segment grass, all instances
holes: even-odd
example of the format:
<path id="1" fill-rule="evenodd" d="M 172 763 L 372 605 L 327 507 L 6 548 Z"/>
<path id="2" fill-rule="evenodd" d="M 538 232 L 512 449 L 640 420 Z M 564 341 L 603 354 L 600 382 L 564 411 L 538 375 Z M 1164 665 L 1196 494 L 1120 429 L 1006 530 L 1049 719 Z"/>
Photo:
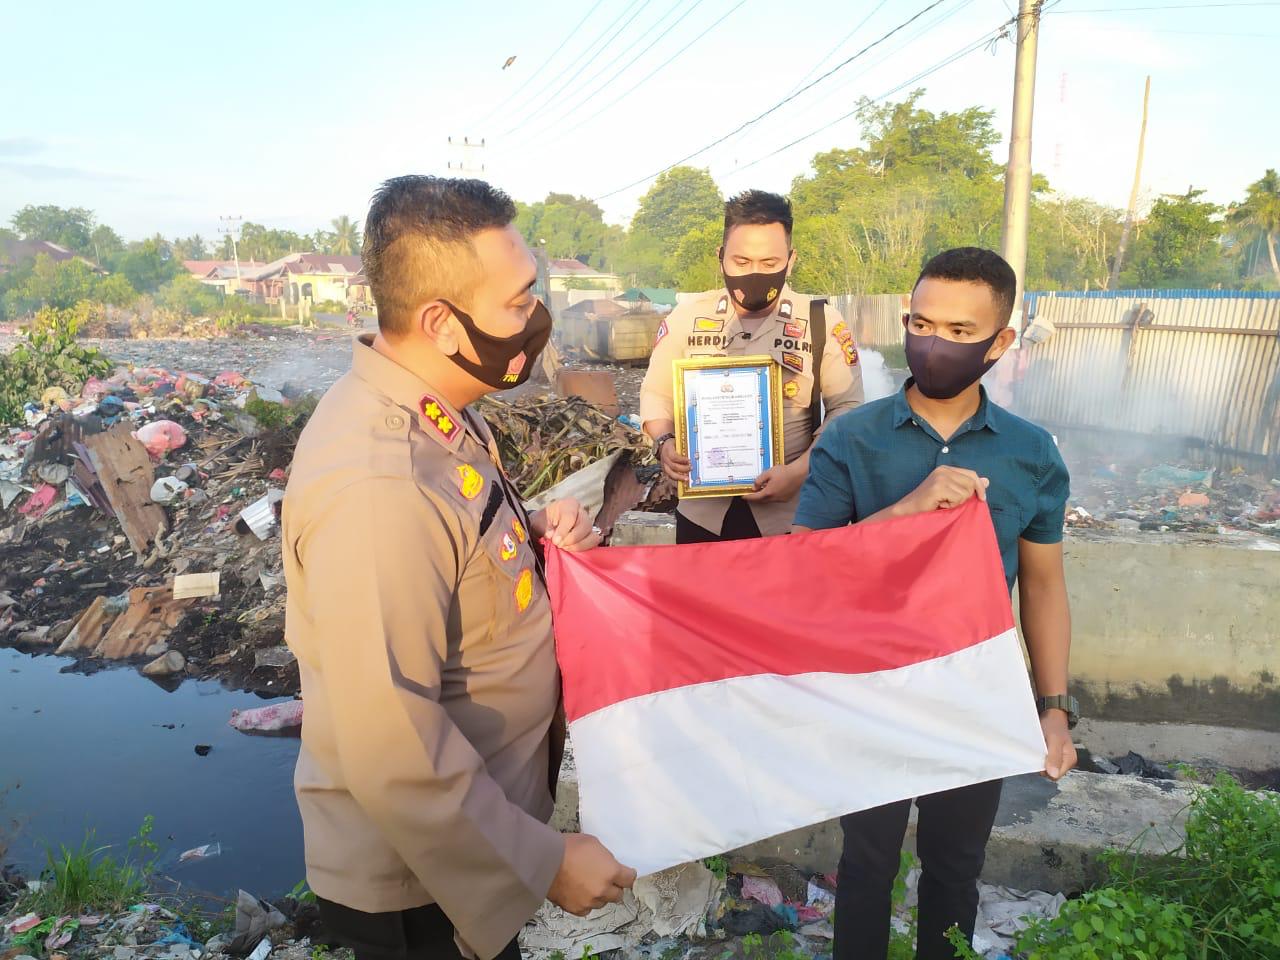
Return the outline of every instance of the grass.
<path id="1" fill-rule="evenodd" d="M 146 816 L 137 834 L 129 840 L 126 854 L 118 859 L 112 855 L 110 845 L 96 846 L 94 832 L 88 831 L 78 847 L 46 847 L 46 863 L 38 890 L 29 890 L 19 898 L 19 913 L 33 912 L 45 917 L 117 912 L 135 903 L 146 894 L 153 874 L 159 847 L 151 838 L 154 827 L 154 817 Z"/>

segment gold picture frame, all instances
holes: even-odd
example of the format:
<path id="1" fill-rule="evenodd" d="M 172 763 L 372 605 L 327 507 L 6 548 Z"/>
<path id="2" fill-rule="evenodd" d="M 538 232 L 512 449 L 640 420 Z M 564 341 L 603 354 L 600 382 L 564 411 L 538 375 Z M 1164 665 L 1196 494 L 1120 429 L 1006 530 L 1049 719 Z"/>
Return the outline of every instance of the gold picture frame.
<path id="1" fill-rule="evenodd" d="M 689 378 L 706 375 L 712 372 L 756 371 L 761 389 L 756 395 L 760 410 L 761 473 L 784 462 L 785 451 L 783 435 L 781 367 L 769 355 L 681 359 L 673 361 L 675 428 L 677 449 L 693 463 L 690 481 L 678 484 L 681 499 L 735 496 L 753 492 L 757 473 L 740 482 L 708 481 L 699 479 L 701 462 L 700 441 L 693 426 L 696 411 L 690 401 Z"/>

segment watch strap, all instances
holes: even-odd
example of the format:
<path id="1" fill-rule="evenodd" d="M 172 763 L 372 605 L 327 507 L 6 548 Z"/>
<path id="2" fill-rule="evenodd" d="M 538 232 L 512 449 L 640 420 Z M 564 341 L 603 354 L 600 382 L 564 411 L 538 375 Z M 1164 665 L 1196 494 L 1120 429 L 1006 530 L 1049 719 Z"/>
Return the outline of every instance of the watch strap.
<path id="1" fill-rule="evenodd" d="M 1069 727 L 1074 728 L 1079 718 L 1079 704 L 1076 698 L 1070 695 L 1055 695 L 1036 698 L 1036 706 L 1038 713 L 1042 714 L 1048 710 L 1053 709 L 1061 710 L 1067 714 Z"/>

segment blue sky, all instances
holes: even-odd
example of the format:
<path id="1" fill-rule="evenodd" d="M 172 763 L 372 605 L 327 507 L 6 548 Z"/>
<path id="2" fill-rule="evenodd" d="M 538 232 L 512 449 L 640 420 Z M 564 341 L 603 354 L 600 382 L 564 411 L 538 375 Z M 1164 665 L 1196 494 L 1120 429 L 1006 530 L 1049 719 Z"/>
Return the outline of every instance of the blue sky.
<path id="1" fill-rule="evenodd" d="M 0 222 L 28 202 L 86 206 L 130 239 L 154 233 L 215 236 L 223 213 L 289 229 L 310 230 L 343 213 L 362 218 L 372 189 L 385 177 L 410 172 L 442 172 L 463 157 L 446 138 L 485 138 L 471 160 L 520 200 L 537 200 L 551 190 L 599 197 L 646 176 L 723 136 L 792 92 L 816 67 L 829 68 L 928 6 L 929 0 L 561 0 L 545 3 L 372 0 L 366 7 L 326 2 L 187 4 L 70 2 L 14 4 L 5 16 L 7 44 L 0 71 L 6 106 L 0 119 Z M 1144 76 L 1154 78 L 1143 196 L 1202 187 L 1219 203 L 1236 198 L 1269 167 L 1280 166 L 1276 55 L 1280 47 L 1280 2 L 1204 7 L 1205 0 L 1060 0 L 1045 16 L 1041 39 L 1033 155 L 1035 167 L 1064 192 L 1123 206 L 1131 183 Z M 945 0 L 914 24 L 747 131 L 689 162 L 709 168 L 726 193 L 753 186 L 785 190 L 817 151 L 858 143 L 856 119 L 833 123 L 863 95 L 880 97 L 973 43 L 1009 19 L 1012 0 Z M 930 110 L 992 107 L 999 130 L 1008 131 L 1014 44 L 1002 40 L 920 80 Z M 627 223 L 647 183 L 602 199 L 608 220 Z M 702 39 L 616 104 L 612 102 L 709 27 Z M 817 136 L 745 170 L 738 169 L 819 128 Z"/>

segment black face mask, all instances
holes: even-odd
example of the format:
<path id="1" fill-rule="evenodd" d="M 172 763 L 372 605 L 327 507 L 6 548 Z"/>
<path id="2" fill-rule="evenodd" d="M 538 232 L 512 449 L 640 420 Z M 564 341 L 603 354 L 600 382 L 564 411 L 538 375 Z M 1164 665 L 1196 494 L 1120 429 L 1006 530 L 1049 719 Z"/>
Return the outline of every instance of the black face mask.
<path id="1" fill-rule="evenodd" d="M 916 386 L 925 397 L 938 400 L 954 398 L 982 377 L 997 360 L 986 360 L 985 356 L 999 335 L 999 331 L 991 337 L 981 342 L 963 343 L 947 340 L 936 335 L 916 335 L 907 330 L 905 338 L 905 349 L 907 362 Z"/>
<path id="2" fill-rule="evenodd" d="M 787 266 L 774 273 L 755 273 L 733 276 L 724 271 L 724 265 L 722 260 L 722 271 L 726 287 L 733 297 L 735 303 L 748 313 L 756 313 L 771 307 L 780 295 L 786 280 Z"/>
<path id="3" fill-rule="evenodd" d="M 451 310 L 467 332 L 479 361 L 474 363 L 459 351 L 449 357 L 454 363 L 483 383 L 497 390 L 512 388 L 525 383 L 531 374 L 533 364 L 545 347 L 551 335 L 553 322 L 551 315 L 544 303 L 539 300 L 523 331 L 510 337 L 495 337 L 479 329 L 471 316 L 446 300 L 442 300 Z"/>

